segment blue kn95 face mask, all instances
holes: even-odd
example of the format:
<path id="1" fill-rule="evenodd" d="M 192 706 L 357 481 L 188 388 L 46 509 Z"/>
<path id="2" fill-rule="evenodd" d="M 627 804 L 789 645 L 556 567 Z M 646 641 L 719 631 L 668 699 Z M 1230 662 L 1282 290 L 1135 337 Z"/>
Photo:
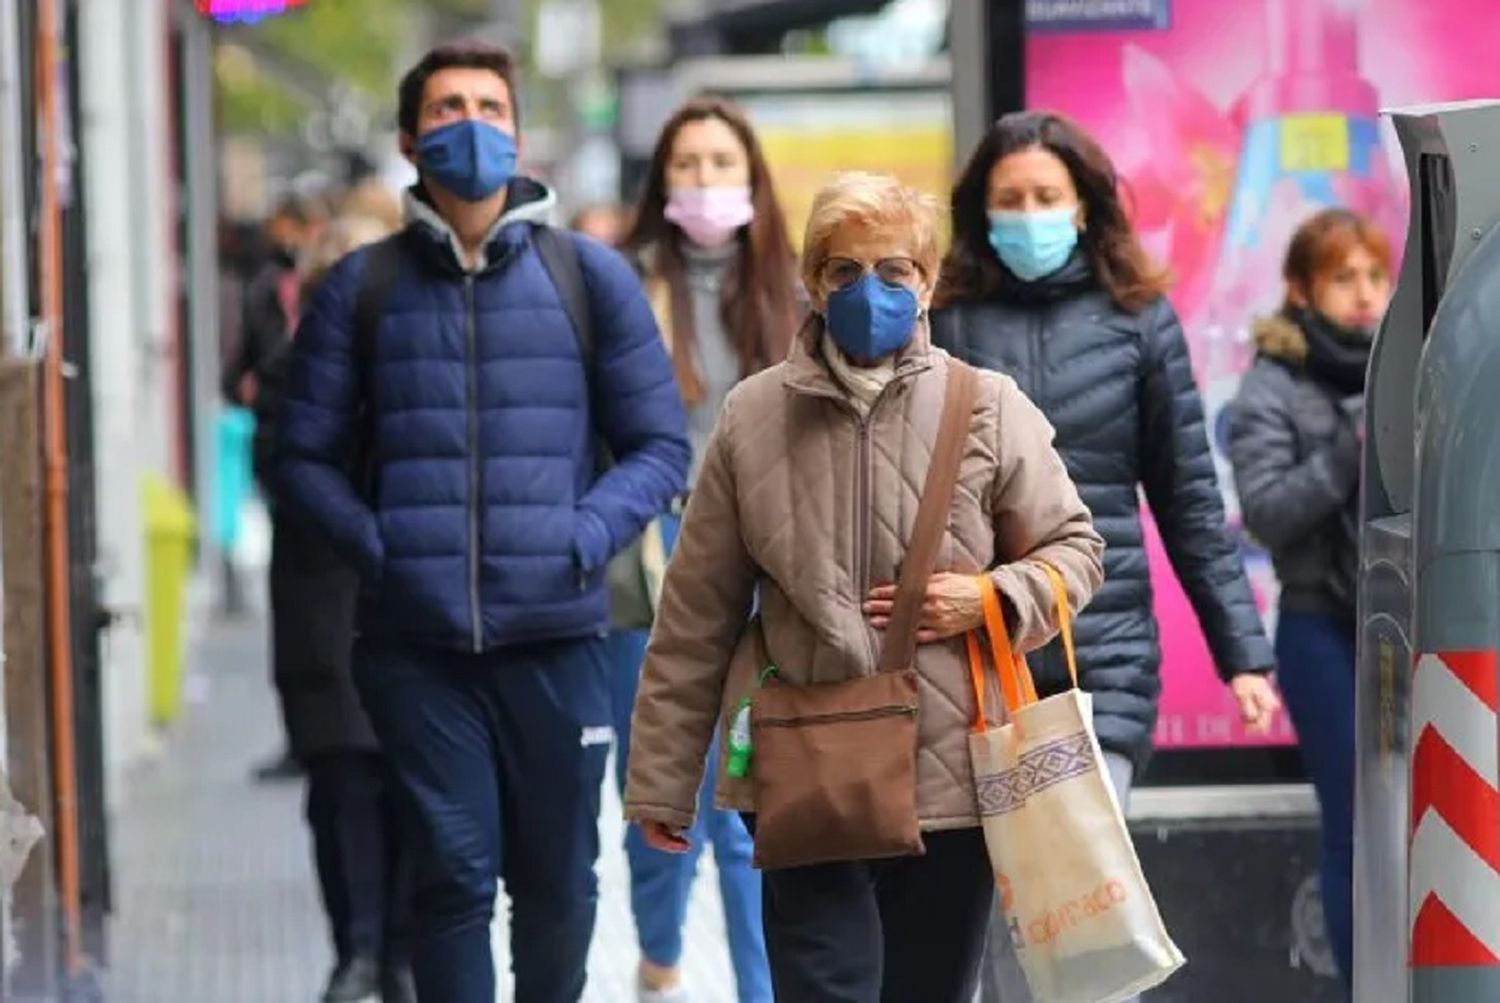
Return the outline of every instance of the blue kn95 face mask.
<path id="1" fill-rule="evenodd" d="M 829 334 L 837 346 L 852 359 L 870 361 L 881 359 L 903 348 L 911 340 L 920 312 L 920 303 L 915 293 L 905 285 L 885 283 L 872 272 L 867 272 L 862 278 L 828 297 L 826 316 Z"/>
<path id="2" fill-rule="evenodd" d="M 518 151 L 514 137 L 490 124 L 475 119 L 464 119 L 435 129 L 421 136 L 416 145 L 416 158 L 420 170 L 439 186 L 466 201 L 482 201 L 510 182 L 515 175 Z"/>

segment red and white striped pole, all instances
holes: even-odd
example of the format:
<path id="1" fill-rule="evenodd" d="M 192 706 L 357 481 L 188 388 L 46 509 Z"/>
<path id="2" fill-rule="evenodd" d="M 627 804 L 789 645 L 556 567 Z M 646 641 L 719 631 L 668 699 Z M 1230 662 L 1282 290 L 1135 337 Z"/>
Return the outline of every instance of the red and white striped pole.
<path id="1" fill-rule="evenodd" d="M 1496 770 L 1500 746 L 1497 716 L 1500 693 L 1496 652 L 1469 650 L 1420 654 L 1416 660 L 1412 694 L 1411 836 L 1409 866 L 1410 963 L 1413 969 L 1500 967 L 1500 770 Z"/>

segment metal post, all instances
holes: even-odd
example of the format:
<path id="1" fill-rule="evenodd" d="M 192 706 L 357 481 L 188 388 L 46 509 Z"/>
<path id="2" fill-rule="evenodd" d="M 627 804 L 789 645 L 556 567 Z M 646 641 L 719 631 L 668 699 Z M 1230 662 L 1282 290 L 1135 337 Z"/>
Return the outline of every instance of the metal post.
<path id="1" fill-rule="evenodd" d="M 68 534 L 68 448 L 63 373 L 63 284 L 62 209 L 58 188 L 61 160 L 62 107 L 58 87 L 58 50 L 62 39 L 58 0 L 41 0 L 38 8 L 37 61 L 43 209 L 39 215 L 38 242 L 43 320 L 46 331 L 43 386 L 46 519 L 44 523 L 47 550 L 48 650 L 51 708 L 58 876 L 65 933 L 65 972 L 73 978 L 84 971 L 80 902 L 81 894 L 78 818 Z"/>
<path id="2" fill-rule="evenodd" d="M 29 295 L 27 271 L 23 128 L 22 124 L 23 84 L 20 73 L 20 49 L 15 4 L 0 2 L 0 302 L 4 309 L 0 316 L 0 354 L 22 354 L 29 345 Z"/>
<path id="3" fill-rule="evenodd" d="M 987 14 L 984 30 L 987 45 L 986 78 L 988 105 L 988 117 L 991 121 L 1011 112 L 1022 110 L 1026 103 L 1026 31 L 1025 0 L 990 0 L 985 6 Z"/>
<path id="4" fill-rule="evenodd" d="M 985 83 L 986 46 L 984 39 L 985 15 L 981 0 L 960 0 L 951 6 L 949 29 L 949 44 L 951 56 L 954 127 L 954 153 L 958 163 L 962 163 L 977 145 L 989 120 Z"/>
<path id="5" fill-rule="evenodd" d="M 1025 0 L 956 0 L 950 16 L 950 48 L 952 61 L 955 155 L 961 163 L 976 146 L 992 122 L 1004 114 L 1025 108 Z"/>
<path id="6" fill-rule="evenodd" d="M 182 344 L 187 356 L 190 389 L 189 418 L 192 428 L 194 480 L 191 487 L 201 511 L 212 502 L 216 472 L 216 445 L 212 431 L 220 404 L 219 389 L 220 364 L 218 310 L 217 197 L 217 162 L 215 157 L 213 48 L 210 24 L 189 11 L 180 14 L 181 50 L 181 93 L 183 121 L 186 239 L 180 250 L 186 279 L 188 310 Z"/>
<path id="7" fill-rule="evenodd" d="M 0 766 L 7 767 L 4 772 L 8 775 L 8 741 L 6 727 L 6 704 L 4 698 L 6 673 L 4 559 L 4 533 L 3 504 L 0 504 Z M 10 963 L 7 953 L 13 934 L 13 898 L 9 888 L 0 888 L 0 997 L 4 997 L 7 992 Z M 0 283 L 0 308 L 6 303 L 6 289 Z M 0 357 L 4 356 L 4 341 L 0 338 Z M 0 245 L 0 259 L 4 258 L 5 249 Z M 0 64 L 5 59 L 4 52 L 0 50 Z M 0 201 L 4 201 L 5 193 L 0 191 Z M 0 11 L 0 20 L 6 16 Z"/>

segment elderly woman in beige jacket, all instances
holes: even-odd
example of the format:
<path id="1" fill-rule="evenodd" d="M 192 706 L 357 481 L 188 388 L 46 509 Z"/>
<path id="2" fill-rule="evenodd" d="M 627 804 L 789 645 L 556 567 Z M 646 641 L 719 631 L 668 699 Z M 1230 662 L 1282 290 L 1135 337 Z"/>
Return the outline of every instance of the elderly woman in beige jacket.
<path id="1" fill-rule="evenodd" d="M 635 712 L 625 811 L 657 848 L 680 851 L 693 816 L 707 749 L 718 720 L 728 725 L 769 664 L 788 685 L 829 684 L 874 674 L 939 426 L 952 358 L 930 345 L 925 317 L 939 265 L 936 203 L 887 177 L 844 174 L 818 195 L 807 226 L 802 274 L 816 311 L 784 362 L 742 382 L 727 399 L 703 461 L 665 580 Z M 914 667 L 917 680 L 915 801 L 926 853 L 887 859 L 837 861 L 765 871 L 765 925 L 773 980 L 779 1003 L 833 1000 L 968 1003 L 994 895 L 965 742 L 974 713 L 963 635 L 983 623 L 979 575 L 989 575 L 998 589 L 1017 651 L 1048 642 L 1059 626 L 1045 563 L 1060 571 L 1072 608 L 1084 606 L 1101 580 L 1102 541 L 1053 447 L 1051 426 L 1007 376 L 979 373 L 953 500 L 922 609 Z M 755 781 L 730 775 L 721 754 L 718 801 L 755 819 Z"/>

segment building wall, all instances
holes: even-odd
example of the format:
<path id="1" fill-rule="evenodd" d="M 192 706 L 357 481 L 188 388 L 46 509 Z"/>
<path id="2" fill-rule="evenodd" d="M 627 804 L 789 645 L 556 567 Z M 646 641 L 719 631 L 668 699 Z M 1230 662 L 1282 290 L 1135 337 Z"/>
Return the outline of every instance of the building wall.
<path id="1" fill-rule="evenodd" d="M 172 347 L 169 343 L 168 301 L 174 280 L 166 238 L 169 211 L 166 22 L 160 4 L 80 0 L 80 141 L 87 170 L 88 276 L 94 415 L 96 503 L 101 603 L 120 614 L 102 636 L 106 775 L 112 801 L 124 792 L 123 770 L 150 747 L 145 634 L 146 556 L 139 481 L 148 471 L 166 475 L 171 442 Z"/>

